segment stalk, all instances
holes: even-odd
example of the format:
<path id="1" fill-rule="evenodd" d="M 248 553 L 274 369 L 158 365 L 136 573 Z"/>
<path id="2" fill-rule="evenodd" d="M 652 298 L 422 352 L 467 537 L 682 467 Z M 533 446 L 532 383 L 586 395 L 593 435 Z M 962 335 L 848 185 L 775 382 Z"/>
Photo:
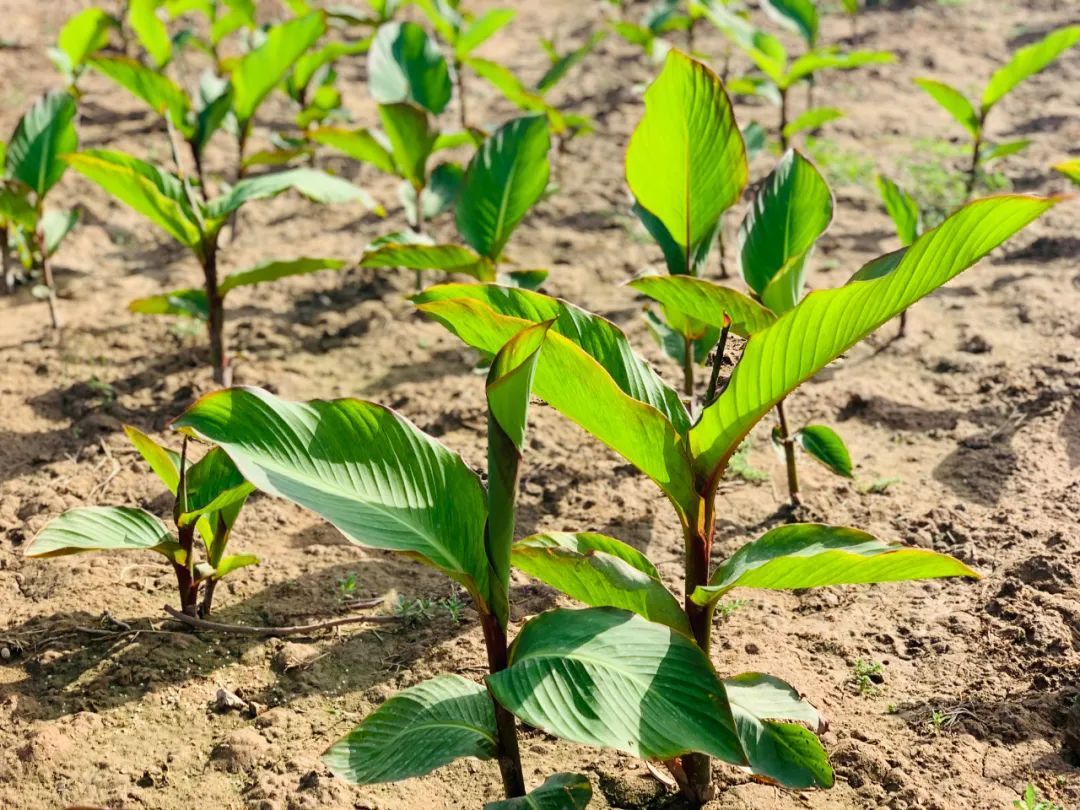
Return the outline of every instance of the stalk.
<path id="1" fill-rule="evenodd" d="M 460 125 L 463 131 L 468 131 L 465 89 L 464 68 L 460 60 L 455 60 L 454 66 L 459 106 L 459 117 Z"/>
<path id="2" fill-rule="evenodd" d="M 0 268 L 2 272 L 5 290 L 8 294 L 14 293 L 14 275 L 11 270 L 11 266 L 9 250 L 9 229 L 7 224 L 0 225 Z"/>
<path id="3" fill-rule="evenodd" d="M 179 526 L 179 515 L 187 510 L 186 454 L 187 440 L 186 435 L 182 444 L 174 519 L 177 524 L 179 544 L 184 554 L 184 563 L 173 562 L 178 584 L 182 613 L 195 616 L 197 612 L 197 599 L 198 585 L 194 575 L 194 543 L 195 523 L 193 522 L 186 526 Z"/>
<path id="4" fill-rule="evenodd" d="M 728 278 L 728 272 L 726 262 L 726 246 L 724 236 L 724 215 L 721 214 L 720 225 L 717 232 L 717 240 L 719 256 L 719 277 L 722 281 Z"/>
<path id="5" fill-rule="evenodd" d="M 47 289 L 47 300 L 52 328 L 56 331 L 60 331 L 61 323 L 57 306 L 51 263 L 48 255 L 47 246 L 43 229 L 38 227 L 35 232 L 35 238 L 40 256 L 40 260 L 44 283 Z"/>
<path id="6" fill-rule="evenodd" d="M 229 384 L 231 375 L 226 354 L 224 338 L 224 297 L 218 292 L 216 235 L 203 249 L 202 264 L 204 276 L 204 286 L 207 298 L 209 313 L 207 324 L 214 383 L 224 386 Z"/>
<path id="7" fill-rule="evenodd" d="M 244 178 L 245 174 L 245 168 L 244 163 L 248 137 L 250 134 L 250 121 L 249 124 L 244 126 L 241 130 L 238 137 L 238 163 L 236 175 L 236 183 Z M 230 219 L 230 243 L 234 242 L 238 237 L 240 229 L 240 209 L 238 208 L 232 212 Z"/>
<path id="8" fill-rule="evenodd" d="M 684 392 L 686 396 L 692 398 L 694 391 L 694 340 L 688 337 L 684 337 L 683 373 L 684 377 Z"/>
<path id="9" fill-rule="evenodd" d="M 409 224 L 414 233 L 422 236 L 423 220 L 422 195 L 424 189 L 424 185 L 414 185 L 416 202 L 415 205 L 415 221 Z M 422 292 L 423 288 L 423 271 L 418 268 L 415 272 L 415 288 L 417 293 Z"/>
<path id="10" fill-rule="evenodd" d="M 983 129 L 984 119 L 982 114 L 980 114 L 977 132 L 973 145 L 968 171 L 967 173 L 965 202 L 971 199 L 974 192 L 977 181 L 977 176 L 979 165 L 979 154 L 981 149 L 983 138 Z"/>
<path id="11" fill-rule="evenodd" d="M 726 349 L 726 345 L 730 330 L 730 320 L 726 319 L 713 354 L 713 361 L 710 379 L 704 403 L 706 407 L 714 401 L 718 394 L 719 374 L 720 376 Z"/>
<path id="12" fill-rule="evenodd" d="M 513 715 L 492 697 L 498 736 L 498 746 L 497 757 L 506 797 L 513 798 L 525 796 L 525 789 L 523 771 L 520 760 L 516 729 L 516 721 Z M 506 669 L 508 665 L 508 645 L 506 631 L 502 628 L 494 615 L 486 611 L 481 613 L 481 623 L 484 635 L 490 673 L 494 674 Z"/>
<path id="13" fill-rule="evenodd" d="M 788 487 L 791 505 L 797 507 L 802 503 L 799 492 L 799 483 L 796 464 L 794 440 L 790 435 L 782 399 L 776 405 L 781 441 L 783 446 L 786 466 Z"/>
<path id="14" fill-rule="evenodd" d="M 788 122 L 788 109 L 787 88 L 780 88 L 780 108 L 779 133 L 779 140 L 782 151 L 786 151 L 788 147 L 788 138 L 785 132 Z"/>

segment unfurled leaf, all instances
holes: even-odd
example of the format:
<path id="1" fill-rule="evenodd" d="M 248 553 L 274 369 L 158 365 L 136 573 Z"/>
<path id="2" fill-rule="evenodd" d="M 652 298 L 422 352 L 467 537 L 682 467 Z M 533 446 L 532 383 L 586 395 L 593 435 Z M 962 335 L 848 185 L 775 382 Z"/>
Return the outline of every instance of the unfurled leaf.
<path id="1" fill-rule="evenodd" d="M 432 126 L 427 112 L 411 103 L 399 103 L 379 106 L 379 113 L 383 128 L 391 145 L 391 151 L 398 174 L 417 188 L 423 187 L 427 181 L 427 161 L 433 150 L 438 133 Z"/>
<path id="2" fill-rule="evenodd" d="M 351 399 L 302 403 L 285 401 L 259 389 L 235 388 L 213 393 L 197 401 L 173 424 L 211 440 L 228 454 L 246 479 L 260 490 L 296 502 L 334 524 L 348 539 L 361 545 L 408 553 L 446 572 L 469 590 L 482 605 L 489 596 L 489 571 L 481 540 L 486 520 L 485 494 L 476 476 L 460 458 L 393 411 L 372 403 Z"/>
<path id="3" fill-rule="evenodd" d="M 149 436 L 131 425 L 124 425 L 124 432 L 135 448 L 170 492 L 175 495 L 179 482 L 180 455 L 160 445 Z"/>
<path id="4" fill-rule="evenodd" d="M 421 26 L 411 22 L 389 22 L 380 27 L 371 45 L 368 60 L 369 89 L 374 100 L 381 105 L 391 105 L 409 101 L 436 116 L 443 111 L 451 98 L 452 84 L 445 58 Z"/>
<path id="5" fill-rule="evenodd" d="M 895 61 L 895 57 L 892 53 L 859 51 L 844 53 L 835 48 L 813 50 L 793 61 L 780 83 L 781 86 L 789 87 L 819 71 L 827 69 L 850 70 L 872 64 L 885 64 Z"/>
<path id="6" fill-rule="evenodd" d="M 713 229 L 720 215 L 738 199 L 748 177 L 745 150 L 730 104 L 719 77 L 703 64 L 676 50 L 668 54 L 663 70 L 645 93 L 645 112 L 628 145 L 626 155 L 627 182 L 638 203 L 661 221 L 674 240 L 684 248 L 695 246 Z"/>
<path id="7" fill-rule="evenodd" d="M 301 275 L 328 269 L 336 271 L 347 266 L 346 262 L 340 259 L 304 257 L 290 260 L 270 261 L 264 262 L 248 270 L 231 273 L 223 278 L 217 290 L 222 295 L 237 287 L 258 284 L 286 277 Z"/>
<path id="8" fill-rule="evenodd" d="M 490 266 L 479 256 L 467 248 L 455 245 L 391 244 L 386 244 L 365 252 L 360 261 L 360 267 L 381 268 L 404 268 L 422 270 L 429 269 L 462 273 L 475 277 L 480 281 L 492 281 L 493 277 Z"/>
<path id="9" fill-rule="evenodd" d="M 986 143 L 980 150 L 979 155 L 979 160 L 983 165 L 988 164 L 993 161 L 1019 153 L 1026 149 L 1031 144 L 1031 139 L 1019 139 L 1017 140 L 991 145 Z"/>
<path id="10" fill-rule="evenodd" d="M 785 126 L 783 132 L 784 136 L 789 139 L 801 132 L 818 129 L 826 123 L 844 117 L 843 111 L 837 108 L 829 107 L 817 107 L 805 111 Z"/>
<path id="11" fill-rule="evenodd" d="M 78 139 L 74 124 L 76 106 L 74 98 L 68 92 L 50 92 L 39 98 L 20 120 L 8 144 L 5 158 L 7 174 L 23 183 L 36 194 L 36 204 L 61 179 L 67 167 L 61 156 L 78 149 Z"/>
<path id="12" fill-rule="evenodd" d="M 795 432 L 792 438 L 805 452 L 836 474 L 848 478 L 852 478 L 852 462 L 846 446 L 840 436 L 829 427 L 822 425 L 808 425 Z"/>
<path id="13" fill-rule="evenodd" d="M 548 777 L 543 783 L 525 796 L 486 803 L 483 810 L 584 810 L 592 799 L 592 788 L 588 778 L 580 774 L 559 773 Z"/>
<path id="14" fill-rule="evenodd" d="M 193 138 L 195 133 L 195 123 L 190 117 L 190 103 L 186 93 L 175 83 L 159 70 L 146 67 L 134 60 L 121 56 L 94 58 L 88 63 L 96 70 L 109 78 L 143 101 L 157 114 L 163 117 L 168 115 L 176 128 L 186 138 Z"/>
<path id="15" fill-rule="evenodd" d="M 751 336 L 723 394 L 702 412 L 701 418 L 689 433 L 691 456 L 698 474 L 716 482 L 725 462 L 754 424 L 788 393 L 878 327 L 971 265 L 1056 204 L 1059 199 L 1005 194 L 969 203 L 934 229 L 925 233 L 900 255 L 891 257 L 892 270 L 870 280 L 853 281 L 842 287 L 812 292 L 765 330 Z"/>
<path id="16" fill-rule="evenodd" d="M 129 0 L 127 8 L 127 20 L 132 30 L 153 61 L 157 68 L 162 69 L 172 59 L 173 43 L 165 23 L 158 15 L 158 9 L 162 4 L 161 0 Z"/>
<path id="17" fill-rule="evenodd" d="M 706 280 L 687 276 L 645 276 L 629 282 L 630 286 L 642 294 L 686 316 L 721 329 L 725 324 L 725 315 L 730 321 L 730 329 L 735 334 L 746 337 L 765 328 L 776 320 L 776 315 L 768 309 L 742 293 Z"/>
<path id="18" fill-rule="evenodd" d="M 803 296 L 805 261 L 817 240 L 832 221 L 833 203 L 832 195 L 824 179 L 813 165 L 797 151 L 789 149 L 762 184 L 739 229 L 740 270 L 745 281 L 767 307 L 778 313 L 791 309 Z"/>
<path id="19" fill-rule="evenodd" d="M 294 190 L 311 200 L 324 204 L 357 202 L 374 211 L 381 212 L 381 207 L 368 192 L 342 178 L 312 168 L 295 168 L 289 170 L 241 179 L 225 194 L 211 200 L 205 208 L 208 219 L 223 221 L 233 211 L 250 201 L 271 198 L 287 190 Z"/>
<path id="20" fill-rule="evenodd" d="M 220 579 L 241 568 L 259 564 L 259 558 L 252 554 L 239 554 L 235 555 L 229 555 L 222 557 L 214 568 L 213 578 Z"/>
<path id="21" fill-rule="evenodd" d="M 512 564 L 517 568 L 572 598 L 592 607 L 612 607 L 630 611 L 651 621 L 666 625 L 687 635 L 691 634 L 690 626 L 681 604 L 661 582 L 654 566 L 639 552 L 614 538 L 588 533 L 548 533 L 527 538 L 513 545 Z"/>
<path id="22" fill-rule="evenodd" d="M 995 71 L 984 91 L 981 104 L 983 115 L 1007 94 L 1023 81 L 1047 68 L 1051 64 L 1064 52 L 1080 41 L 1080 25 L 1071 25 L 1053 31 L 1040 41 L 1017 50 L 1008 63 Z"/>
<path id="23" fill-rule="evenodd" d="M 916 78 L 914 82 L 926 92 L 957 121 L 967 130 L 972 137 L 977 137 L 982 125 L 980 118 L 970 101 L 957 89 L 943 82 L 926 78 Z"/>
<path id="24" fill-rule="evenodd" d="M 886 209 L 894 223 L 901 243 L 905 247 L 911 244 L 918 236 L 922 228 L 921 215 L 918 204 L 913 197 L 884 175 L 877 175 L 877 185 Z"/>
<path id="25" fill-rule="evenodd" d="M 394 695 L 364 719 L 362 723 L 323 753 L 323 760 L 334 774 L 348 782 L 361 785 L 398 781 L 428 773 L 461 757 L 493 758 L 497 749 L 497 733 L 494 709 L 486 688 L 456 675 L 441 675 L 418 684 Z"/>
<path id="26" fill-rule="evenodd" d="M 199 461 L 187 468 L 183 490 L 178 492 L 174 516 L 178 526 L 187 526 L 203 515 L 221 511 L 244 501 L 254 489 L 225 452 L 219 447 L 213 447 Z"/>
<path id="27" fill-rule="evenodd" d="M 52 557 L 90 551 L 113 550 L 154 550 L 174 559 L 178 546 L 170 531 L 160 519 L 142 509 L 123 507 L 94 507 L 74 508 L 48 522 L 27 546 L 24 553 L 29 557 Z"/>
<path id="28" fill-rule="evenodd" d="M 886 543 L 864 532 L 846 527 L 817 524 L 790 524 L 773 529 L 758 539 L 743 546 L 714 572 L 709 585 L 697 588 L 692 595 L 693 601 L 703 605 L 717 600 L 734 587 L 789 590 L 843 584 L 863 584 L 958 576 L 978 578 L 978 574 L 954 558 L 927 550 Z"/>
<path id="29" fill-rule="evenodd" d="M 205 321 L 209 321 L 209 306 L 205 291 L 201 288 L 176 290 L 160 294 L 132 300 L 128 305 L 129 311 L 142 314 L 181 316 L 190 317 Z"/>
<path id="30" fill-rule="evenodd" d="M 385 173 L 393 174 L 397 171 L 394 160 L 388 148 L 375 134 L 366 129 L 356 129 L 352 130 L 340 127 L 323 127 L 306 132 L 306 137 L 313 141 L 333 148 L 356 160 L 369 163 Z"/>
<path id="31" fill-rule="evenodd" d="M 498 31 L 511 22 L 516 15 L 515 10 L 502 8 L 490 9 L 474 20 L 468 23 L 461 33 L 454 45 L 455 54 L 459 60 L 463 59 Z"/>
<path id="32" fill-rule="evenodd" d="M 455 213 L 458 230 L 465 242 L 482 255 L 497 262 L 513 230 L 547 188 L 550 168 L 547 156 L 550 144 L 546 120 L 540 115 L 515 119 L 502 126 L 483 143 L 467 167 Z"/>
<path id="33" fill-rule="evenodd" d="M 90 7 L 74 15 L 66 21 L 59 34 L 57 42 L 57 53 L 54 57 L 62 71 L 72 80 L 78 75 L 87 58 L 101 49 L 108 43 L 109 29 L 116 25 L 116 20 L 99 8 Z"/>
<path id="34" fill-rule="evenodd" d="M 529 725 L 572 742 L 617 749 L 633 756 L 663 760 L 693 752 L 709 754 L 729 763 L 746 764 L 724 689 L 704 653 L 686 635 L 628 612 L 605 607 L 580 610 L 553 609 L 526 623 L 510 649 L 510 668 L 488 676 L 487 683 L 497 701 Z"/>
<path id="35" fill-rule="evenodd" d="M 763 0 L 762 7 L 766 13 L 781 25 L 794 33 L 798 34 L 809 46 L 813 47 L 817 40 L 819 24 L 819 15 L 814 0 Z"/>

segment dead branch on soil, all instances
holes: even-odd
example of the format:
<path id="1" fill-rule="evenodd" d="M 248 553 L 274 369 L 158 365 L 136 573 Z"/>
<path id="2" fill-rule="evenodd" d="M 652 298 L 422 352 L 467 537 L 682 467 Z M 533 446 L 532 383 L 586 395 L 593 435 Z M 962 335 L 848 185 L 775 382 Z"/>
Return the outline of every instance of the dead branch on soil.
<path id="1" fill-rule="evenodd" d="M 342 626 L 363 623 L 384 624 L 400 622 L 400 618 L 396 616 L 353 616 L 310 624 L 278 627 L 257 627 L 224 623 L 206 620 L 190 616 L 167 604 L 163 609 L 174 619 L 198 630 L 264 637 L 276 637 L 307 634 Z"/>

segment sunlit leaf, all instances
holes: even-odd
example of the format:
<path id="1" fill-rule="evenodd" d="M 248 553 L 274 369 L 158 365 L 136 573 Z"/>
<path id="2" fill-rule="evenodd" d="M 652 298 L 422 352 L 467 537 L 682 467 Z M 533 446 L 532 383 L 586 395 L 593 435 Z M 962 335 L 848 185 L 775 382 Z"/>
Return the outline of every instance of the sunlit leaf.
<path id="1" fill-rule="evenodd" d="M 589 778 L 580 774 L 558 773 L 550 776 L 539 786 L 525 796 L 486 803 L 483 810 L 584 810 L 592 799 L 592 790 Z"/>
<path id="2" fill-rule="evenodd" d="M 50 92 L 38 99 L 20 120 L 7 146 L 5 162 L 7 174 L 28 186 L 35 194 L 38 202 L 60 180 L 67 168 L 62 156 L 78 149 L 78 139 L 74 124 L 76 106 L 74 98 L 66 92 Z"/>
<path id="3" fill-rule="evenodd" d="M 178 546 L 171 533 L 161 520 L 142 509 L 123 507 L 103 507 L 93 506 L 72 509 L 48 522 L 27 546 L 24 553 L 29 557 L 53 557 L 89 551 L 116 550 L 147 550 L 158 551 L 173 560 Z"/>
<path id="4" fill-rule="evenodd" d="M 806 453 L 836 474 L 848 478 L 852 478 L 852 462 L 846 446 L 840 436 L 830 428 L 824 425 L 808 425 L 795 432 L 792 438 Z"/>
<path id="5" fill-rule="evenodd" d="M 931 96 L 944 109 L 958 122 L 965 128 L 972 137 L 977 137 L 981 126 L 981 121 L 972 104 L 959 90 L 943 82 L 926 78 L 915 78 L 915 83 Z"/>
<path id="6" fill-rule="evenodd" d="M 746 295 L 737 291 L 706 280 L 687 276 L 645 276 L 629 282 L 629 286 L 646 296 L 689 317 L 721 329 L 725 324 L 725 315 L 730 321 L 730 328 L 733 333 L 745 337 L 763 329 L 775 321 L 776 315 Z"/>
<path id="7" fill-rule="evenodd" d="M 1071 25 L 1053 31 L 1040 41 L 1017 50 L 1008 63 L 994 72 L 984 91 L 981 103 L 983 114 L 1023 81 L 1047 68 L 1051 64 L 1064 52 L 1080 41 L 1080 25 Z"/>
<path id="8" fill-rule="evenodd" d="M 382 105 L 411 102 L 436 115 L 443 111 L 451 98 L 452 84 L 446 60 L 421 26 L 411 22 L 389 22 L 380 27 L 371 45 L 368 60 L 368 87 L 374 100 Z"/>
<path id="9" fill-rule="evenodd" d="M 303 257 L 290 260 L 272 260 L 264 262 L 248 270 L 231 273 L 223 278 L 218 287 L 219 293 L 223 295 L 236 287 L 258 284 L 286 277 L 306 274 L 326 269 L 337 270 L 347 267 L 347 262 L 337 259 L 327 258 Z"/>

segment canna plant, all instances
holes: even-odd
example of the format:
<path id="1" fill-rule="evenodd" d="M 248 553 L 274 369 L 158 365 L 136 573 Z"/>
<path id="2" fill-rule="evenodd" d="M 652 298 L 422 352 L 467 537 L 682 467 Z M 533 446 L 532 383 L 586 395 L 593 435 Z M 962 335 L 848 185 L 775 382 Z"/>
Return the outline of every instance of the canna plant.
<path id="1" fill-rule="evenodd" d="M 473 347 L 490 354 L 531 322 L 552 322 L 534 374 L 534 392 L 653 480 L 671 503 L 684 538 L 685 562 L 682 610 L 637 552 L 613 539 L 586 534 L 543 536 L 515 544 L 513 563 L 592 607 L 628 609 L 653 622 L 684 630 L 706 658 L 710 655 L 713 612 L 718 598 L 734 587 L 785 589 L 976 574 L 960 562 L 932 552 L 890 545 L 852 528 L 799 523 L 778 528 L 745 546 L 717 567 L 711 561 L 717 518 L 716 491 L 727 465 L 752 427 L 798 386 L 896 315 L 964 270 L 1053 206 L 1058 199 L 1008 195 L 972 202 L 905 248 L 873 260 L 842 287 L 811 292 L 777 313 L 746 295 L 684 276 L 663 279 L 664 302 L 703 320 L 716 320 L 718 311 L 749 336 L 735 368 L 695 414 L 633 353 L 621 332 L 609 322 L 557 299 L 522 290 L 489 285 L 442 285 L 417 296 L 418 307 Z M 724 683 L 728 702 L 740 723 L 747 706 L 773 721 L 740 733 L 741 745 L 759 775 L 787 787 L 828 787 L 833 779 L 825 754 L 811 731 L 817 713 L 775 683 L 768 710 L 738 690 L 740 685 L 760 685 L 761 676 L 739 676 Z M 541 700 L 559 689 L 578 696 L 553 644 L 527 643 L 528 627 L 515 642 L 507 672 L 489 679 L 498 700 L 527 723 L 571 740 L 594 744 L 604 739 L 584 709 L 556 713 Z M 657 161 L 656 196 L 647 202 L 672 233 L 694 233 L 712 199 L 665 182 L 664 163 Z M 709 755 L 723 756 L 707 746 L 690 747 L 674 757 L 663 757 L 688 799 L 700 804 L 712 795 Z M 693 79 L 670 85 L 679 98 L 668 101 L 708 117 L 715 97 L 702 91 L 717 78 L 701 64 L 677 56 L 668 66 L 693 73 Z M 543 672 L 557 686 L 539 693 L 528 688 L 529 674 Z M 575 646 L 579 625 L 568 619 L 559 631 Z M 647 622 L 627 631 L 625 644 L 646 635 Z M 661 145 L 670 151 L 686 147 L 675 140 Z M 550 614 L 536 621 L 555 624 Z"/>
<path id="2" fill-rule="evenodd" d="M 162 554 L 171 564 L 176 574 L 181 610 L 188 615 L 205 617 L 211 612 L 215 588 L 220 579 L 239 569 L 259 562 L 252 554 L 226 554 L 229 537 L 247 498 L 254 488 L 246 481 L 226 454 L 217 448 L 212 448 L 197 462 L 189 464 L 186 457 L 187 439 L 180 453 L 165 448 L 134 427 L 125 426 L 125 431 L 132 444 L 174 497 L 173 520 L 175 531 L 169 529 L 157 516 L 138 507 L 82 507 L 70 510 L 46 524 L 26 548 L 25 556 L 44 558 L 96 551 L 152 551 Z M 203 562 L 197 562 L 199 538 L 202 542 Z"/>
<path id="3" fill-rule="evenodd" d="M 975 192 L 983 167 L 990 162 L 1021 152 L 1028 146 L 1030 140 L 1024 139 L 992 144 L 987 139 L 986 125 L 989 113 L 995 106 L 1022 82 L 1050 66 L 1060 55 L 1080 41 L 1080 24 L 1056 29 L 1040 41 L 1017 50 L 1007 64 L 995 71 L 984 89 L 978 108 L 958 89 L 944 82 L 928 78 L 917 78 L 914 82 L 928 94 L 966 130 L 971 139 L 971 153 L 966 172 L 966 190 L 968 199 Z"/>
<path id="4" fill-rule="evenodd" d="M 165 314 L 200 318 L 207 324 L 213 378 L 217 384 L 226 384 L 232 375 L 224 340 L 224 297 L 231 289 L 325 269 L 340 269 L 346 264 L 336 259 L 310 258 L 267 262 L 250 269 L 220 278 L 218 265 L 219 239 L 227 220 L 249 202 L 274 197 L 290 188 L 319 203 L 359 202 L 380 213 L 381 209 L 366 191 L 342 179 L 314 169 L 299 168 L 242 179 L 222 194 L 205 201 L 194 192 L 190 179 L 118 151 L 90 150 L 66 156 L 70 166 L 157 226 L 192 253 L 200 264 L 204 281 L 201 288 L 178 290 L 132 302 L 129 309 L 147 314 Z"/>
<path id="5" fill-rule="evenodd" d="M 907 247 L 915 241 L 923 230 L 923 218 L 918 203 L 912 196 L 893 181 L 883 175 L 877 175 L 877 186 L 886 210 L 893 222 L 902 247 Z M 901 312 L 897 340 L 906 334 L 907 311 Z"/>

